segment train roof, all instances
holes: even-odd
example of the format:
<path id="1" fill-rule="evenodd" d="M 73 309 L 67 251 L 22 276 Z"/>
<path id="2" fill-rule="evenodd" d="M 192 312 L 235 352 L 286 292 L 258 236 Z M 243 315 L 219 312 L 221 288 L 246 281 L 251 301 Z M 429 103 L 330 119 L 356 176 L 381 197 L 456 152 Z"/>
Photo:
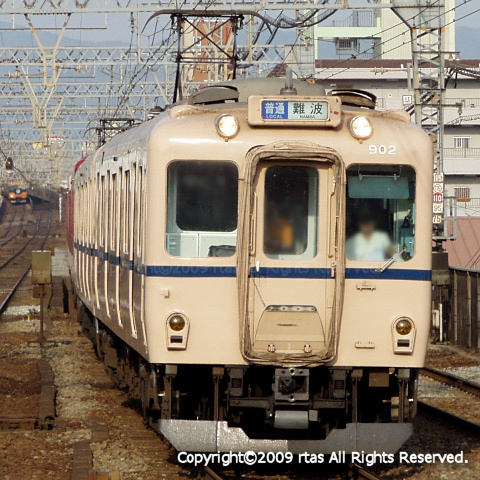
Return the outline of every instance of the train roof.
<path id="1" fill-rule="evenodd" d="M 276 77 L 266 77 L 268 78 L 248 79 L 238 79 L 217 83 L 200 89 L 194 92 L 183 100 L 175 104 L 205 105 L 231 102 L 246 103 L 249 97 L 253 95 L 273 95 L 280 94 L 285 85 L 285 79 Z M 292 83 L 297 95 L 312 96 L 324 96 L 326 92 L 322 84 L 312 81 L 294 79 Z"/>
<path id="2" fill-rule="evenodd" d="M 82 165 L 107 152 L 111 155 L 119 154 L 127 148 L 133 147 L 142 143 L 146 146 L 151 133 L 157 126 L 179 116 L 187 115 L 215 110 L 245 108 L 249 97 L 253 95 L 280 95 L 286 86 L 285 78 L 279 77 L 267 77 L 255 79 L 238 79 L 217 83 L 200 89 L 194 92 L 189 96 L 171 105 L 151 119 L 133 127 L 115 136 L 93 154 L 80 160 L 75 167 L 75 174 Z M 354 90 L 342 91 L 331 91 L 328 95 L 335 95 L 340 97 L 344 106 L 344 110 L 357 111 L 361 110 L 367 114 L 377 115 L 410 124 L 411 119 L 407 112 L 399 111 L 375 111 L 376 97 L 368 92 Z M 302 96 L 325 96 L 326 92 L 323 85 L 314 80 L 304 80 L 294 79 L 291 84 L 296 94 Z"/>

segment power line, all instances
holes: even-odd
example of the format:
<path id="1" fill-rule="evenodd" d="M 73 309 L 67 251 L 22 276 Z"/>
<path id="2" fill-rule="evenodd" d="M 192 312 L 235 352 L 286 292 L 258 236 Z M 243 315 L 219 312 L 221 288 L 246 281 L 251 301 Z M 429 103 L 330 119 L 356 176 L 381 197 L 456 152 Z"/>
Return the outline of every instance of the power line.
<path id="1" fill-rule="evenodd" d="M 376 59 L 381 57 L 387 53 L 389 53 L 411 42 L 409 41 L 403 43 L 380 53 L 368 59 L 361 60 L 361 63 Z M 430 20 L 434 20 L 443 16 L 472 1 L 473 0 L 465 0 L 462 4 L 452 8 L 440 15 L 431 18 Z M 443 25 L 442 28 L 465 18 L 480 11 L 479 9 L 465 15 L 462 17 L 453 20 Z M 347 62 L 353 58 L 348 59 L 344 59 L 339 61 L 333 65 L 326 68 L 322 71 L 334 69 L 337 66 Z M 399 37 L 404 35 L 404 31 L 378 44 L 377 46 L 383 45 Z M 332 73 L 333 74 L 323 79 L 326 80 L 349 70 L 349 66 L 340 71 Z M 406 21 L 414 20 L 414 18 L 425 11 L 426 9 L 432 7 L 424 7 L 426 8 Z M 403 22 L 398 24 L 378 33 L 381 34 L 395 27 L 403 24 Z M 366 53 L 375 47 L 370 47 L 357 55 L 361 55 Z M 375 37 L 364 37 L 367 39 L 372 39 Z M 435 6 L 433 3 L 431 6 Z M 434 3 L 438 3 L 438 1 Z"/>

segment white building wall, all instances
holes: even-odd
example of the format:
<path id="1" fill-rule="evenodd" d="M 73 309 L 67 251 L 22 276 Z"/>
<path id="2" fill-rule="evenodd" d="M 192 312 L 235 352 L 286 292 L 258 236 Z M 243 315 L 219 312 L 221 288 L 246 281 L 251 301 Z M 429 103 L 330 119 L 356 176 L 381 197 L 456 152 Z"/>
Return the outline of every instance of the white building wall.
<path id="1" fill-rule="evenodd" d="M 407 59 L 412 57 L 411 37 L 409 28 L 405 24 L 393 11 L 388 8 L 382 9 L 375 9 L 374 14 L 375 18 L 374 25 L 366 27 L 353 27 L 347 22 L 343 22 L 348 26 L 342 27 L 342 21 L 333 20 L 325 24 L 321 23 L 314 27 L 314 34 L 316 39 L 329 40 L 333 38 L 352 39 L 375 39 L 376 49 L 368 51 L 374 58 L 391 59 Z M 455 29 L 454 14 L 455 0 L 445 0 L 445 20 L 444 43 L 443 50 L 449 52 L 455 52 Z M 401 12 L 408 21 L 413 17 L 415 10 L 409 9 Z"/>
<path id="2" fill-rule="evenodd" d="M 381 49 L 382 59 L 402 59 L 411 58 L 412 54 L 412 50 L 410 40 L 410 32 L 406 25 L 402 24 L 398 16 L 391 9 L 380 9 L 382 35 L 381 33 L 381 40 L 382 44 Z M 444 50 L 448 52 L 455 52 L 455 25 L 454 21 L 455 13 L 455 0 L 445 0 L 445 23 L 446 25 L 444 33 Z M 412 13 L 404 13 L 407 19 L 411 19 Z"/>

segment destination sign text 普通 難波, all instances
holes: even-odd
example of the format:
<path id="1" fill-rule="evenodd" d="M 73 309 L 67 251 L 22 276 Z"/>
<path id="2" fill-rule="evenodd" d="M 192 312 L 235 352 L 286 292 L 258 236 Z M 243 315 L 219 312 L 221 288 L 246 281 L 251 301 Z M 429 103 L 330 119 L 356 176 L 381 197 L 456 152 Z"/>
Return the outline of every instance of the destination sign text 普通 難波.
<path id="1" fill-rule="evenodd" d="M 310 120 L 328 120 L 328 112 L 329 114 L 328 102 L 324 101 L 275 101 L 267 100 L 262 102 L 262 118 L 265 120 L 297 120 L 301 121 Z"/>

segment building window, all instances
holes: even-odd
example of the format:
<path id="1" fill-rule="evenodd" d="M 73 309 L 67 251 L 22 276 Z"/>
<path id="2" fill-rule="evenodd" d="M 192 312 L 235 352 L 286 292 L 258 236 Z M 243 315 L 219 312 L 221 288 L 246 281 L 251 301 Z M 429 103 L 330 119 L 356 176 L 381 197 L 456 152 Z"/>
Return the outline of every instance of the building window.
<path id="1" fill-rule="evenodd" d="M 467 149 L 471 147 L 471 136 L 455 136 L 453 137 L 454 143 L 454 148 L 459 149 Z"/>
<path id="2" fill-rule="evenodd" d="M 470 195 L 471 187 L 469 186 L 458 186 L 454 188 L 455 196 L 457 199 L 457 201 L 464 202 L 469 202 L 470 200 Z"/>

